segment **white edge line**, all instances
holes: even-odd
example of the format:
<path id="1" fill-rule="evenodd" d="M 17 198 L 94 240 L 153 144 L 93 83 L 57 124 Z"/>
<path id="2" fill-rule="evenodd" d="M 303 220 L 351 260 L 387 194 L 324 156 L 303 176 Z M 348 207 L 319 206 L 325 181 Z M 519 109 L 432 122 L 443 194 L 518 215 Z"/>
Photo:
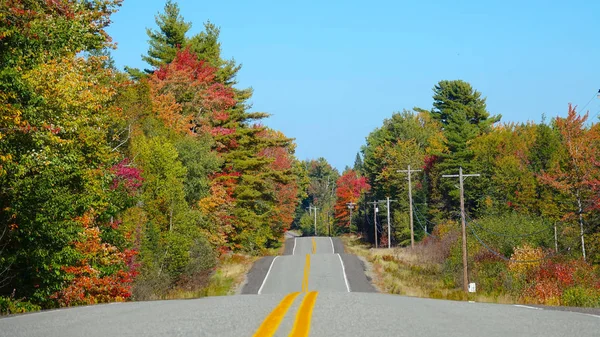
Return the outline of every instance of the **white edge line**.
<path id="1" fill-rule="evenodd" d="M 335 254 L 335 250 L 333 242 L 331 237 L 329 237 L 331 243 L 332 249 L 332 254 Z"/>
<path id="2" fill-rule="evenodd" d="M 584 313 L 584 315 L 585 315 L 593 317 L 600 318 L 600 316 L 599 315 L 589 314 L 588 313 Z"/>
<path id="3" fill-rule="evenodd" d="M 296 243 L 296 239 L 298 238 L 294 237 L 294 243 L 292 255 L 295 255 Z"/>
<path id="4" fill-rule="evenodd" d="M 342 259 L 340 255 L 341 254 L 336 254 L 338 257 L 340 261 L 342 267 L 342 271 L 343 273 L 344 279 L 346 286 L 348 292 L 351 292 L 350 287 L 348 283 L 347 276 L 346 277 L 345 267 Z"/>
<path id="5" fill-rule="evenodd" d="M 519 307 L 531 309 L 538 310 L 543 310 L 542 308 L 534 307 L 523 305 L 514 305 L 515 307 Z"/>
<path id="6" fill-rule="evenodd" d="M 267 273 L 262 283 L 260 288 L 259 289 L 257 294 L 261 294 L 263 288 L 270 273 L 272 268 L 275 261 L 279 256 L 276 256 L 272 261 Z"/>

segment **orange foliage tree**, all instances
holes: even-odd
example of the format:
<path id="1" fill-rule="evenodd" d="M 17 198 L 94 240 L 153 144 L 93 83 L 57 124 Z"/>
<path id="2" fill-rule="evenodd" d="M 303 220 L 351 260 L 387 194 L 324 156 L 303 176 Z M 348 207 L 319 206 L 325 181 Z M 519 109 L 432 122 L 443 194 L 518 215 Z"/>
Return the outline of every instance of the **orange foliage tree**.
<path id="1" fill-rule="evenodd" d="M 273 180 L 274 194 L 276 206 L 270 220 L 272 228 L 277 232 L 289 229 L 290 226 L 294 219 L 294 211 L 298 204 L 298 187 L 297 178 L 290 173 L 294 159 L 293 155 L 294 149 L 290 146 L 277 146 L 264 149 L 259 154 L 273 160 L 269 165 L 272 171 L 278 174 L 277 179 Z M 283 140 L 287 138 L 280 132 L 269 130 L 267 137 Z"/>
<path id="2" fill-rule="evenodd" d="M 222 136 L 234 132 L 226 125 L 230 115 L 227 110 L 235 105 L 234 91 L 216 80 L 216 69 L 203 60 L 199 60 L 197 55 L 188 49 L 178 51 L 174 60 L 155 71 L 149 79 L 153 110 L 157 115 L 168 127 L 179 130 L 188 130 L 194 132 L 206 132 L 216 136 Z"/>
<path id="3" fill-rule="evenodd" d="M 335 217 L 339 224 L 346 228 L 350 228 L 349 210 L 347 206 L 348 202 L 357 203 L 361 195 L 369 191 L 371 186 L 367 182 L 365 177 L 361 177 L 353 170 L 348 170 L 338 179 L 337 184 L 337 191 L 336 189 L 337 200 L 334 207 Z"/>
<path id="4" fill-rule="evenodd" d="M 597 150 L 600 146 L 600 124 L 594 124 L 588 128 L 585 124 L 589 115 L 579 115 L 573 106 L 569 105 L 568 117 L 564 118 L 557 118 L 555 122 L 557 128 L 561 135 L 561 140 L 566 151 L 566 156 L 562 163 L 542 174 L 539 179 L 544 183 L 549 185 L 570 198 L 573 202 L 572 210 L 564 216 L 564 220 L 578 221 L 583 259 L 586 260 L 585 237 L 585 222 L 590 210 L 600 210 L 600 201 L 598 194 L 600 179 L 600 154 Z"/>

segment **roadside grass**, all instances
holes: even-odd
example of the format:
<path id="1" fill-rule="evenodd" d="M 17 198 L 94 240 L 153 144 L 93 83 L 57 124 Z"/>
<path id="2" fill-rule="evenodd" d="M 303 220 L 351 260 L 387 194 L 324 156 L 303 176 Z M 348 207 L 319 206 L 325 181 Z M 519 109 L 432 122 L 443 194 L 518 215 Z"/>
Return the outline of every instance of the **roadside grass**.
<path id="1" fill-rule="evenodd" d="M 168 292 L 162 299 L 189 299 L 210 296 L 220 296 L 233 295 L 245 280 L 245 276 L 253 264 L 260 257 L 234 253 L 236 254 L 227 254 L 219 258 L 218 264 L 214 272 L 210 275 L 207 285 L 196 289 L 175 288 Z"/>
<path id="2" fill-rule="evenodd" d="M 280 245 L 261 250 L 258 255 L 253 255 L 237 253 L 229 253 L 222 256 L 218 259 L 217 266 L 214 271 L 209 277 L 207 282 L 202 286 L 192 287 L 194 289 L 189 289 L 190 287 L 177 287 L 169 291 L 166 295 L 161 297 L 161 299 L 188 299 L 212 296 L 222 296 L 233 295 L 240 292 L 245 279 L 246 275 L 250 270 L 255 261 L 265 256 L 283 255 L 285 239 L 282 237 L 279 241 Z"/>
<path id="3" fill-rule="evenodd" d="M 494 296 L 477 293 L 471 294 L 466 294 L 460 289 L 455 287 L 453 281 L 448 279 L 443 272 L 443 259 L 437 252 L 422 246 L 417 246 L 413 249 L 409 248 L 376 249 L 372 248 L 359 237 L 355 235 L 346 235 L 341 238 L 348 252 L 361 257 L 371 264 L 370 268 L 372 281 L 377 290 L 383 293 L 395 294 L 416 297 L 464 301 L 468 300 L 480 302 L 502 303 L 511 304 L 516 302 L 513 298 L 507 295 L 500 295 Z"/>

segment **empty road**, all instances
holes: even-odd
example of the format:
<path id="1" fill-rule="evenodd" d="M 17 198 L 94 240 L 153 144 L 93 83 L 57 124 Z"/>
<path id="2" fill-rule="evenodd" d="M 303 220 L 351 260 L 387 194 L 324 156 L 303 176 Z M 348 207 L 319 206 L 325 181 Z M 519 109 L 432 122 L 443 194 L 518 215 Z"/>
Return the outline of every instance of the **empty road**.
<path id="1" fill-rule="evenodd" d="M 340 240 L 323 237 L 290 238 L 286 244 L 286 255 L 264 258 L 258 261 L 248 275 L 248 281 L 243 290 L 243 295 L 184 300 L 121 303 L 72 308 L 0 318 L 0 336 L 87 336 L 305 336 L 547 336 L 597 336 L 600 332 L 600 316 L 579 313 L 549 310 L 523 306 L 447 301 L 415 298 L 375 293 L 364 274 L 361 262 L 355 256 L 344 254 Z"/>

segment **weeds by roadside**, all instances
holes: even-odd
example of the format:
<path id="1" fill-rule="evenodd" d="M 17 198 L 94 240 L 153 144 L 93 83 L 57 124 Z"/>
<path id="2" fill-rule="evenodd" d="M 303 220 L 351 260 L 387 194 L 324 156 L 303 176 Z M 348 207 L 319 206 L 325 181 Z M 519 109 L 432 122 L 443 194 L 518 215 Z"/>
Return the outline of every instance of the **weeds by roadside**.
<path id="1" fill-rule="evenodd" d="M 440 240 L 424 240 L 413 248 L 374 249 L 361 241 L 360 237 L 349 235 L 341 237 L 348 251 L 364 258 L 370 263 L 373 271 L 373 282 L 380 292 L 419 297 L 453 300 L 470 300 L 481 302 L 557 305 L 593 307 L 600 307 L 600 278 L 598 269 L 580 260 L 563 260 L 556 258 L 527 264 L 513 262 L 528 260 L 543 256 L 542 250 L 525 246 L 516 249 L 509 263 L 474 247 L 470 251 L 470 279 L 477 284 L 478 292 L 466 294 L 462 291 L 460 280 L 462 268 L 458 262 L 460 258 L 457 238 L 447 234 Z"/>

